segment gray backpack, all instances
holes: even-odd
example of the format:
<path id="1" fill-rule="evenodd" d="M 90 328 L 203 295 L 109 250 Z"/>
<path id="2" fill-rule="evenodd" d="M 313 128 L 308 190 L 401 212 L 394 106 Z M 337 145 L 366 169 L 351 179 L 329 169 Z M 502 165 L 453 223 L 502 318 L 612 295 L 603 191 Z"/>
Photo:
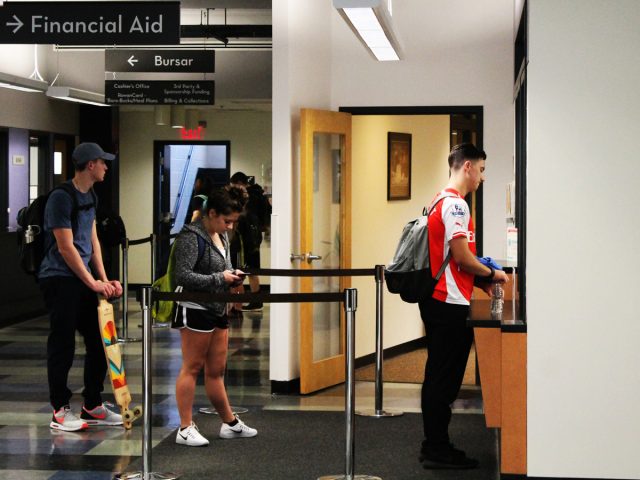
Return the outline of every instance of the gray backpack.
<path id="1" fill-rule="evenodd" d="M 428 234 L 428 217 L 438 203 L 450 195 L 446 195 L 439 198 L 429 209 L 425 208 L 421 217 L 407 223 L 402 232 L 393 260 L 385 269 L 385 280 L 390 293 L 399 294 L 403 301 L 410 303 L 415 303 L 429 299 L 433 293 L 435 286 L 449 263 L 451 256 L 450 250 L 435 278 L 431 276 Z"/>

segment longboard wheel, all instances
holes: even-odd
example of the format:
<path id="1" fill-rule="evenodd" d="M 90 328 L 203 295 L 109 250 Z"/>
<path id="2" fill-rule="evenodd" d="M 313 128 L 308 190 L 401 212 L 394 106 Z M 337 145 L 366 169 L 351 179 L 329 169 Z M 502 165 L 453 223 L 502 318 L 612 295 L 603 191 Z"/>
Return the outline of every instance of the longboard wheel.
<path id="1" fill-rule="evenodd" d="M 135 408 L 134 406 L 133 413 L 134 417 L 138 418 L 139 417 L 142 415 L 143 411 L 141 406 L 136 406 Z"/>

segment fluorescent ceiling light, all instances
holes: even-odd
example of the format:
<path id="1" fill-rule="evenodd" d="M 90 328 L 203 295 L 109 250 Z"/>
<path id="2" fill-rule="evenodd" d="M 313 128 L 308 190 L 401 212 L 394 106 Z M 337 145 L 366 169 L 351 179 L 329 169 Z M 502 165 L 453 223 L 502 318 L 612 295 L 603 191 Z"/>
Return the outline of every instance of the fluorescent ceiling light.
<path id="1" fill-rule="evenodd" d="M 46 95 L 50 97 L 73 102 L 89 104 L 99 106 L 109 106 L 104 103 L 104 95 L 84 90 L 63 86 L 51 86 L 46 90 Z"/>
<path id="2" fill-rule="evenodd" d="M 356 35 L 378 61 L 395 61 L 400 60 L 400 49 L 392 27 L 390 15 L 386 5 L 388 0 L 333 0 L 333 4 Z"/>
<path id="3" fill-rule="evenodd" d="M 46 91 L 49 85 L 46 81 L 30 78 L 22 77 L 10 74 L 0 72 L 0 87 L 29 92 L 42 92 Z"/>

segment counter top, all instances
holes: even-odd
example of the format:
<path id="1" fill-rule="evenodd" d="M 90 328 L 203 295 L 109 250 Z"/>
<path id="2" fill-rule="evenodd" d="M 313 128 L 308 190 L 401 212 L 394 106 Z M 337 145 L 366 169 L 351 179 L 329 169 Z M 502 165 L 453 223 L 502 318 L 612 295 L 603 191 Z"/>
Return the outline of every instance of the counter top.
<path id="1" fill-rule="evenodd" d="M 526 324 L 523 320 L 519 318 L 519 314 L 517 302 L 509 300 L 504 301 L 503 312 L 500 318 L 492 318 L 490 310 L 490 305 L 491 301 L 489 299 L 471 300 L 470 314 L 466 325 L 476 328 L 499 328 L 504 332 L 526 333 L 527 329 Z"/>
<path id="2" fill-rule="evenodd" d="M 503 271 L 505 271 L 505 273 L 517 273 L 517 263 L 506 260 L 494 259 L 494 261 L 501 265 L 503 267 Z"/>

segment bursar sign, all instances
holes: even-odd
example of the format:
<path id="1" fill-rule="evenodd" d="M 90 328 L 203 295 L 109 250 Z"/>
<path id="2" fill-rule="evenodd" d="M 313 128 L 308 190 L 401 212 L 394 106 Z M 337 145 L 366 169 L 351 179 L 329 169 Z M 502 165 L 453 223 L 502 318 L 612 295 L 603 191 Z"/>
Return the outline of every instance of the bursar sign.
<path id="1" fill-rule="evenodd" d="M 49 2 L 5 2 L 0 8 L 0 43 L 79 45 L 116 45 L 120 44 L 135 45 L 168 45 L 180 43 L 180 2 L 62 2 L 53 1 Z"/>

